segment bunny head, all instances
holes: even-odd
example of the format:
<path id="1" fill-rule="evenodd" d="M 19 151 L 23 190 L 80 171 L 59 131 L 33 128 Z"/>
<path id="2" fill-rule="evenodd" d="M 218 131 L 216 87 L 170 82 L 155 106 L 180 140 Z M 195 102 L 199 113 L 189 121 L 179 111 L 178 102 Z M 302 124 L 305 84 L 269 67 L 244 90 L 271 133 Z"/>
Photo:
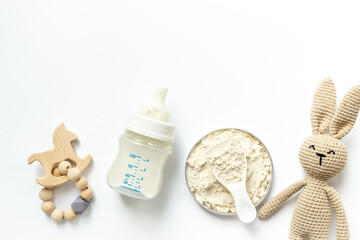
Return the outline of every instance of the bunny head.
<path id="1" fill-rule="evenodd" d="M 299 154 L 300 161 L 303 167 L 309 176 L 321 180 L 326 181 L 340 173 L 346 164 L 347 158 L 347 148 L 340 140 L 351 130 L 356 120 L 360 107 L 360 86 L 355 86 L 350 89 L 344 97 L 335 114 L 336 102 L 336 94 L 334 85 L 331 79 L 327 78 L 320 83 L 314 95 L 312 110 L 311 114 L 312 134 L 302 143 Z"/>

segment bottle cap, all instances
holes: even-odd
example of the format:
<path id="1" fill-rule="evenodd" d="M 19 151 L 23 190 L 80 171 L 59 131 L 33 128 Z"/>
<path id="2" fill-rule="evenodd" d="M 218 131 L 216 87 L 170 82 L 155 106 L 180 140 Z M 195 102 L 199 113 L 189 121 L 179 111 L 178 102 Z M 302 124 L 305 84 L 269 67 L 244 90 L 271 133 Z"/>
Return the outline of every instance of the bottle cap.
<path id="1" fill-rule="evenodd" d="M 126 129 L 158 140 L 169 142 L 174 142 L 175 125 L 168 123 L 169 119 L 169 112 L 165 104 L 165 100 L 167 93 L 168 89 L 165 87 L 161 87 L 157 89 L 152 100 L 141 108 L 138 114 L 130 114 L 126 124 Z"/>
<path id="2" fill-rule="evenodd" d="M 133 113 L 129 115 L 125 128 L 131 131 L 148 137 L 167 142 L 171 143 L 174 142 L 175 125 L 170 123 L 165 122 L 150 118 L 136 113 Z"/>

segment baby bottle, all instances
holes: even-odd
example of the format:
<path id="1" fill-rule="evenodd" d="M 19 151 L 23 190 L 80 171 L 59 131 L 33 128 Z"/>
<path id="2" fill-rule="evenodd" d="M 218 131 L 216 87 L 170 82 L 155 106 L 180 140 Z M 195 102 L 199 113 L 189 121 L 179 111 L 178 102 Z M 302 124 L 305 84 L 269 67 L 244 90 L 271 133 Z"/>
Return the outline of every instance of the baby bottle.
<path id="1" fill-rule="evenodd" d="M 175 125 L 168 123 L 169 119 L 169 113 L 164 101 L 167 93 L 167 88 L 159 88 L 156 93 L 152 101 L 148 104 L 143 106 L 138 113 L 134 113 L 129 115 L 125 128 L 125 132 L 120 137 L 120 143 L 119 154 L 107 174 L 107 182 L 110 187 L 120 193 L 132 197 L 142 199 L 151 199 L 158 195 L 162 185 L 163 173 L 165 162 L 172 152 L 172 148 L 171 144 L 174 140 Z"/>

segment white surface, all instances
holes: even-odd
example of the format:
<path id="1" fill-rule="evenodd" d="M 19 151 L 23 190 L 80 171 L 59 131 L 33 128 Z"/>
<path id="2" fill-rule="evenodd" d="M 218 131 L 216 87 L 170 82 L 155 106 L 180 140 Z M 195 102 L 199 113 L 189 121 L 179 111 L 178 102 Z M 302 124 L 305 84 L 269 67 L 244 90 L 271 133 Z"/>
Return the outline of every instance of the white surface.
<path id="1" fill-rule="evenodd" d="M 274 195 L 290 184 L 306 176 L 298 161 L 298 150 L 302 141 L 311 133 L 309 117 L 313 92 L 321 79 L 330 76 L 335 81 L 339 100 L 352 85 L 360 83 L 360 63 L 359 6 L 348 2 L 335 3 L 328 1 L 302 1 L 294 5 L 287 1 L 253 1 L 249 3 L 238 1 L 185 0 L 181 1 L 36 1 L 22 1 L 0 0 L 0 107 L 2 114 L 0 119 L 1 167 L 0 230 L 2 239 L 193 239 L 286 239 L 296 198 L 291 200 L 276 214 L 266 221 L 257 220 L 249 226 L 244 226 L 234 217 L 220 217 L 207 212 L 196 204 L 186 186 L 184 174 L 185 160 L 189 151 L 198 139 L 210 131 L 226 127 L 235 127 L 247 130 L 259 137 L 268 147 L 274 162 L 275 174 L 270 197 Z M 129 112 L 142 105 L 144 98 L 152 97 L 147 91 L 164 82 L 169 88 L 167 101 L 171 112 L 171 121 L 177 125 L 175 151 L 167 164 L 164 185 L 160 195 L 152 201 L 142 201 L 119 196 L 106 185 L 105 176 L 118 151 L 118 140 Z M 91 153 L 95 161 L 85 173 L 96 194 L 90 208 L 74 223 L 55 224 L 40 210 L 39 189 L 34 178 L 43 174 L 40 164 L 27 165 L 27 157 L 32 153 L 52 148 L 52 131 L 62 121 L 79 136 L 80 142 L 74 146 L 80 157 Z M 360 209 L 359 199 L 360 141 L 360 121 L 344 140 L 349 150 L 349 159 L 345 171 L 330 182 L 340 193 L 347 213 L 352 239 L 360 239 L 360 230 L 357 226 Z M 55 204 L 63 208 L 68 206 L 79 193 L 69 184 L 56 190 Z M 336 239 L 333 223 L 330 239 Z"/>

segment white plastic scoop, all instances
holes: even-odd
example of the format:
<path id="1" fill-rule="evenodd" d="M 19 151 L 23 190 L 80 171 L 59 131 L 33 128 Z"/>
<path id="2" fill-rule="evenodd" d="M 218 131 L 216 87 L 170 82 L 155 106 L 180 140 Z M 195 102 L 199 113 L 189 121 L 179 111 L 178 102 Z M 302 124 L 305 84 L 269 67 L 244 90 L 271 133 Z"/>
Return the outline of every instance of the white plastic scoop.
<path id="1" fill-rule="evenodd" d="M 234 199 L 238 218 L 245 223 L 250 223 L 254 221 L 257 214 L 256 209 L 248 195 L 246 189 L 246 184 L 247 164 L 245 152 L 234 151 L 234 144 L 241 144 L 238 139 L 231 139 L 220 143 L 210 148 L 206 149 L 205 153 L 205 157 L 213 174 L 220 183 L 230 191 Z"/>

